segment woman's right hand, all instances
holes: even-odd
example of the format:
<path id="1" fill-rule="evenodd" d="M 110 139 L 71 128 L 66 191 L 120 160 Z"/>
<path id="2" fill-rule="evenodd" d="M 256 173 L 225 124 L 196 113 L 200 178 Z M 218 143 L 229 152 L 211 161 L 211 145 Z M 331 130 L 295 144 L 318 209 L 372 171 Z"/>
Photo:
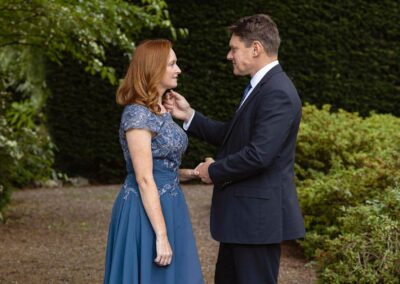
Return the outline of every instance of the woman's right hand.
<path id="1" fill-rule="evenodd" d="M 156 241 L 156 249 L 157 255 L 154 261 L 157 265 L 161 266 L 165 266 L 169 265 L 172 261 L 172 250 L 168 240 L 168 238 L 165 234 L 161 236 L 157 236 Z"/>

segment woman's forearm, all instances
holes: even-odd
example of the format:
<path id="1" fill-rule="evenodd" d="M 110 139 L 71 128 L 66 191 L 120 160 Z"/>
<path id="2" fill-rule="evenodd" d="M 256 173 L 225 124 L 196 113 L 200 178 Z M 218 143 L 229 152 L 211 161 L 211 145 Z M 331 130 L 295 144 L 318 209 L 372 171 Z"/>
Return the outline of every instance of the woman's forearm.
<path id="1" fill-rule="evenodd" d="M 167 231 L 164 217 L 162 211 L 160 200 L 157 188 L 155 183 L 153 177 L 148 177 L 146 178 L 138 178 L 137 180 L 139 187 L 140 194 L 144 208 L 152 226 L 155 233 L 157 237 L 167 236 Z"/>

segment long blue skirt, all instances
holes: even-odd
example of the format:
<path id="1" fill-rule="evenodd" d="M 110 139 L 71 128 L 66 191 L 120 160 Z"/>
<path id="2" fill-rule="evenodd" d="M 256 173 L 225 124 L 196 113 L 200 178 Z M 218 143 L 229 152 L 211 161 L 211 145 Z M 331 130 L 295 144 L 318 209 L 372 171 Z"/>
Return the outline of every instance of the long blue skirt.
<path id="1" fill-rule="evenodd" d="M 184 195 L 178 183 L 175 184 L 175 188 L 167 187 L 157 184 L 158 188 L 164 188 L 165 192 L 160 192 L 160 198 L 163 214 L 166 222 L 168 237 L 173 253 L 172 264 L 162 267 L 154 263 L 156 256 L 155 235 L 142 203 L 134 175 L 128 175 L 124 185 L 118 195 L 113 208 L 109 231 L 106 254 L 106 260 L 104 282 L 106 284 L 198 284 L 204 283 L 188 210 Z"/>

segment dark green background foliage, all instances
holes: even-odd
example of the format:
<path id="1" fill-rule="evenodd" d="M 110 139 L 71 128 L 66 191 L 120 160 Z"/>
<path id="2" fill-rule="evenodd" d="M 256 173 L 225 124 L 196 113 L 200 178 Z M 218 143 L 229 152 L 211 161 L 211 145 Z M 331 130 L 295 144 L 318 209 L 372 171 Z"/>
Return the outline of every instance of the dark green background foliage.
<path id="1" fill-rule="evenodd" d="M 54 142 L 57 146 L 55 162 L 55 167 L 71 176 L 84 176 L 93 181 L 106 182 L 119 182 L 124 172 L 123 158 L 118 139 L 118 132 L 121 108 L 115 102 L 115 95 L 116 87 L 110 85 L 108 81 L 102 80 L 98 77 L 94 77 L 84 72 L 82 65 L 75 61 L 64 61 L 62 67 L 49 63 L 48 85 L 54 94 L 48 99 L 47 111 L 50 132 Z M 128 63 L 122 63 L 124 56 L 112 56 L 118 59 L 118 64 L 112 61 L 109 63 L 122 66 Z"/>
<path id="2" fill-rule="evenodd" d="M 178 0 L 168 1 L 171 18 L 176 28 L 189 28 L 189 36 L 176 42 L 174 46 L 182 72 L 178 90 L 188 98 L 194 108 L 216 119 L 226 120 L 233 114 L 241 96 L 241 92 L 249 78 L 233 77 L 231 64 L 226 59 L 229 37 L 226 27 L 242 16 L 258 13 L 269 13 L 278 25 L 282 39 L 279 60 L 297 87 L 303 101 L 320 106 L 326 103 L 331 104 L 333 110 L 341 108 L 366 115 L 371 111 L 400 115 L 400 32 L 397 25 L 400 20 L 399 1 L 315 1 L 311 0 L 291 1 L 275 1 L 259 0 L 246 2 L 233 0 L 227 1 L 195 1 Z M 54 68 L 49 77 L 53 94 L 48 106 L 52 135 L 59 150 L 56 159 L 59 168 L 72 175 L 82 175 L 101 182 L 117 182 L 123 175 L 123 162 L 118 143 L 118 126 L 121 109 L 114 104 L 114 95 L 116 88 L 98 78 L 90 78 L 76 62 L 65 62 L 65 66 Z M 206 156 L 215 154 L 215 149 L 192 138 L 183 162 L 183 166 L 193 166 Z M 114 55 L 111 60 L 122 76 L 128 64 L 127 58 Z M 150 36 L 143 33 L 143 38 Z"/>

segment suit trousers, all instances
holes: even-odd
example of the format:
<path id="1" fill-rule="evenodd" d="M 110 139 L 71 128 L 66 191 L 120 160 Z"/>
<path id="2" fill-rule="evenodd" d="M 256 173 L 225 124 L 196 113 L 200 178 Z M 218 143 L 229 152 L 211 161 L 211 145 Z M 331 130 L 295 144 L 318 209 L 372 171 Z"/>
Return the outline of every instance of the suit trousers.
<path id="1" fill-rule="evenodd" d="M 278 279 L 281 251 L 281 244 L 250 245 L 246 244 L 240 244 L 220 243 L 219 252 L 216 266 L 215 277 L 215 284 L 276 284 Z"/>

